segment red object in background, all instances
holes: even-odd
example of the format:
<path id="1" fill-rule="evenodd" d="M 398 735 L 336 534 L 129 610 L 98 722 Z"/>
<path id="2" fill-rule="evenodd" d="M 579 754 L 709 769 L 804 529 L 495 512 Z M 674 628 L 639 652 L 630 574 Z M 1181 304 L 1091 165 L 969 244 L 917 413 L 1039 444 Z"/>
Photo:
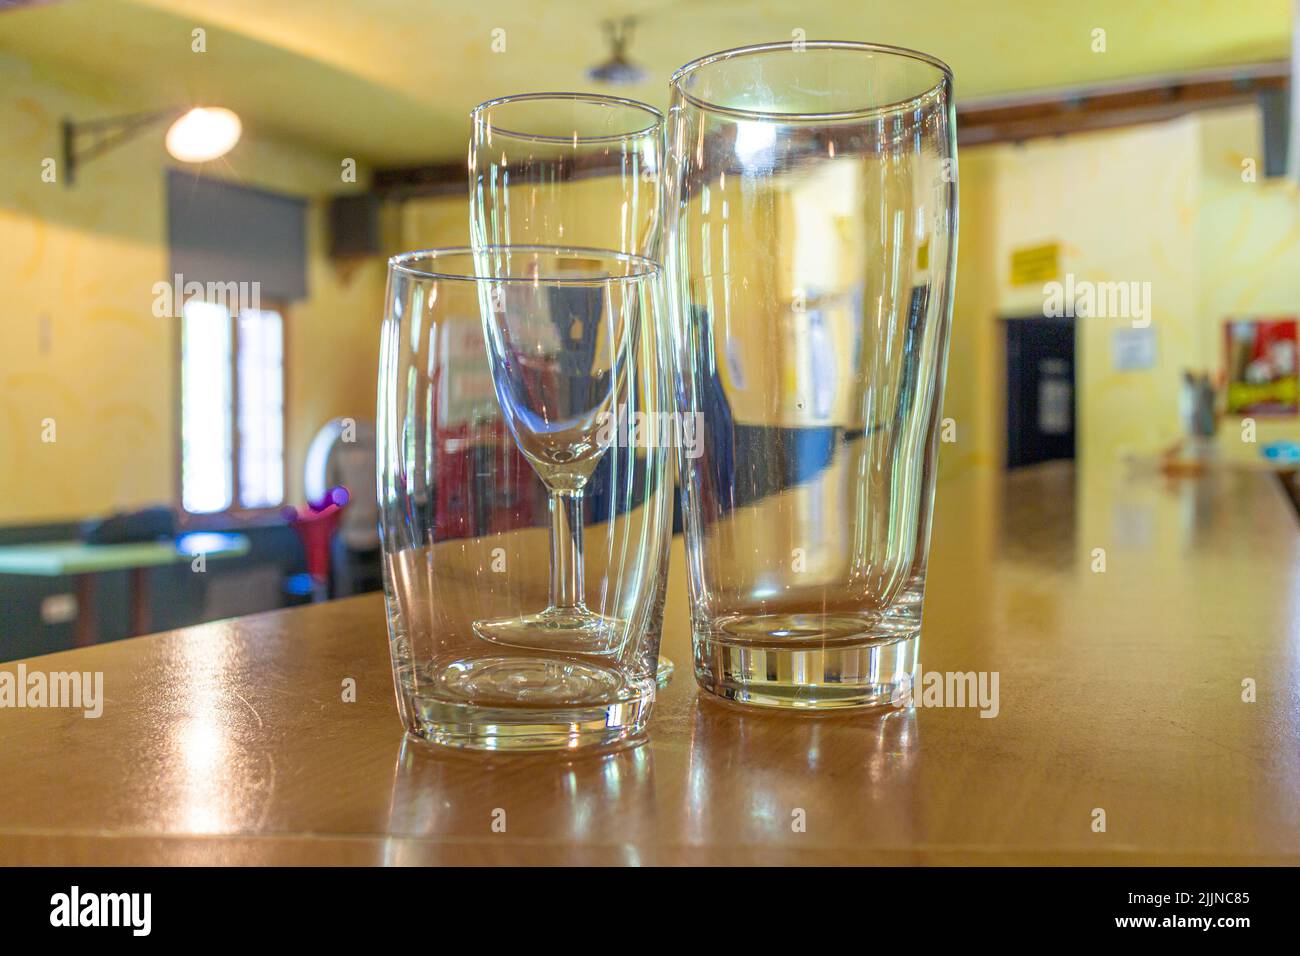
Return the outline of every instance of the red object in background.
<path id="1" fill-rule="evenodd" d="M 476 427 L 465 425 L 439 429 L 436 434 L 438 445 L 435 491 L 434 537 L 435 541 L 476 536 L 532 526 L 534 518 L 533 486 L 534 472 L 517 447 L 502 421 Z M 493 475 L 497 486 L 488 488 L 473 481 L 473 476 L 486 473 Z"/>
<path id="2" fill-rule="evenodd" d="M 1226 409 L 1227 413 L 1252 416 L 1295 415 L 1300 408 L 1300 353 L 1297 348 L 1297 322 L 1294 317 L 1267 319 L 1231 319 L 1226 324 Z"/>
<path id="3" fill-rule="evenodd" d="M 322 600 L 327 596 L 330 573 L 330 548 L 332 538 L 350 498 L 347 488 L 337 487 L 329 490 L 323 500 L 310 503 L 300 508 L 286 507 L 282 511 L 283 516 L 299 537 L 304 547 L 308 572 L 314 583 L 314 600 Z"/>
<path id="4" fill-rule="evenodd" d="M 473 537 L 533 526 L 538 499 L 545 509 L 546 491 L 495 411 L 498 407 L 480 323 L 476 320 L 444 326 L 431 373 L 433 405 L 428 414 L 435 423 L 432 485 L 433 541 Z"/>

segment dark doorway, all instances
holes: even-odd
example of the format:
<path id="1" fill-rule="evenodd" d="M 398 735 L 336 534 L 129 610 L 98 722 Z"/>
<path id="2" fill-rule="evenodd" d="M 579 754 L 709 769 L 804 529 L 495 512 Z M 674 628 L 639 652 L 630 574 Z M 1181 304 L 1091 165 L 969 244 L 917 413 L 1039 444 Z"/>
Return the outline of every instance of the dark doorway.
<path id="1" fill-rule="evenodd" d="M 1073 319 L 1033 318 L 1006 320 L 1007 420 L 1007 468 L 1013 468 L 1048 460 L 1075 459 L 1075 332 Z"/>

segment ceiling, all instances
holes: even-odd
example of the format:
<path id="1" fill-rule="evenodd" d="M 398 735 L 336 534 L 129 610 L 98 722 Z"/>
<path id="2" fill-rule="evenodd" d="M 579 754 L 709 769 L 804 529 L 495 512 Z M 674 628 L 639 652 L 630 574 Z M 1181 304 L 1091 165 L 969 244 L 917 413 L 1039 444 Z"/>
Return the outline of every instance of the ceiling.
<path id="1" fill-rule="evenodd" d="M 485 98 L 529 90 L 599 89 L 584 70 L 608 56 L 599 21 L 628 14 L 641 17 L 630 47 L 630 58 L 648 70 L 649 81 L 614 91 L 663 107 L 671 70 L 700 54 L 755 42 L 790 38 L 800 28 L 808 39 L 859 39 L 915 47 L 945 58 L 955 71 L 958 100 L 1287 58 L 1290 44 L 1290 0 L 993 0 L 441 0 L 63 0 L 0 11 L 0 50 L 26 59 L 52 78 L 93 95 L 111 91 L 114 103 L 145 110 L 193 101 L 236 109 L 255 134 L 294 140 L 373 164 L 392 165 L 463 157 L 470 108 Z M 206 29 L 206 53 L 191 52 L 191 30 Z M 1106 53 L 1092 52 L 1092 30 L 1106 29 Z M 493 30 L 504 30 L 505 51 L 493 52 Z"/>

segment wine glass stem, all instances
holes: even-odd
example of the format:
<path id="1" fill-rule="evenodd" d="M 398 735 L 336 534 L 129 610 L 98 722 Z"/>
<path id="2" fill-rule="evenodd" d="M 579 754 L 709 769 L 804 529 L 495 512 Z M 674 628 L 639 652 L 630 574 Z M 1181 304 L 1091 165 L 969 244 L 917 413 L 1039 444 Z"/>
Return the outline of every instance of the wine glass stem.
<path id="1" fill-rule="evenodd" d="M 551 490 L 549 501 L 551 524 L 551 558 L 550 603 L 553 608 L 580 608 L 584 606 L 583 567 L 583 536 L 582 491 L 569 491 Z"/>

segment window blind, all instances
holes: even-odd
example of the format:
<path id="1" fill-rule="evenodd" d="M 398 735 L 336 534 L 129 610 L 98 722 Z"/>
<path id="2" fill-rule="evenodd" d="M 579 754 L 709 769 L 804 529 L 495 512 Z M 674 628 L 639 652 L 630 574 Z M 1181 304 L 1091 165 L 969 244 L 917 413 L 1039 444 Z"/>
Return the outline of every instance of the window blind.
<path id="1" fill-rule="evenodd" d="M 208 178 L 196 178 L 192 173 L 172 168 L 167 173 L 168 225 L 171 271 L 182 276 L 185 283 L 259 283 L 260 300 L 291 302 L 306 297 L 305 200 Z"/>

